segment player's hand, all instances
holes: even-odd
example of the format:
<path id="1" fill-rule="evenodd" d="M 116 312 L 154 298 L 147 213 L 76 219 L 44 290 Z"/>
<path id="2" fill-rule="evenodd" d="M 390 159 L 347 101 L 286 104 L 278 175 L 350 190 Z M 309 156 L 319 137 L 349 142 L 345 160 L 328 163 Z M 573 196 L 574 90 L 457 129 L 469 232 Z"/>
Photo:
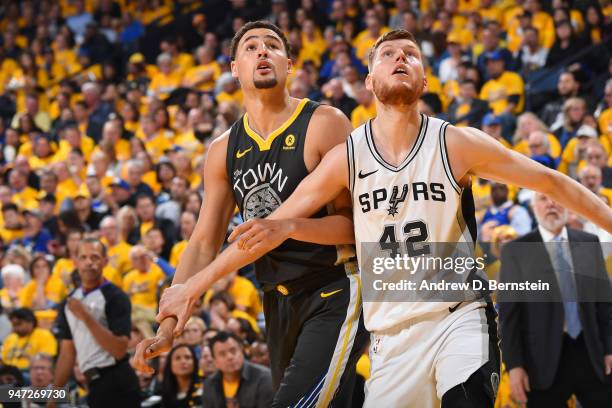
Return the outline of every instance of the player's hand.
<path id="1" fill-rule="evenodd" d="M 228 242 L 234 242 L 237 238 L 237 245 L 239 249 L 247 250 L 252 253 L 265 253 L 277 247 L 290 237 L 293 226 L 291 220 L 251 219 L 235 228 L 228 238 Z"/>
<path id="2" fill-rule="evenodd" d="M 529 381 L 527 372 L 521 367 L 514 367 L 509 372 L 511 395 L 512 399 L 519 404 L 527 404 L 527 395 L 526 393 L 530 391 Z"/>
<path id="3" fill-rule="evenodd" d="M 604 360 L 604 365 L 605 373 L 606 375 L 610 375 L 612 372 L 612 354 L 607 354 L 609 355 L 605 355 Z"/>
<path id="4" fill-rule="evenodd" d="M 160 324 L 166 317 L 174 317 L 178 320 L 173 332 L 175 337 L 181 334 L 185 325 L 191 314 L 195 300 L 190 297 L 187 284 L 175 284 L 164 290 L 159 303 L 159 312 L 155 319 Z"/>
<path id="5" fill-rule="evenodd" d="M 169 351 L 173 343 L 173 339 L 172 330 L 166 331 L 160 328 L 155 337 L 142 340 L 137 346 L 134 357 L 132 359 L 131 363 L 134 369 L 145 374 L 154 374 L 154 369 L 147 364 L 147 360 L 155 357 L 167 351 Z"/>
<path id="6" fill-rule="evenodd" d="M 69 298 L 67 301 L 67 305 L 69 310 L 74 314 L 74 316 L 80 320 L 82 320 L 87 316 L 88 312 L 86 307 L 80 300 L 73 298 Z"/>

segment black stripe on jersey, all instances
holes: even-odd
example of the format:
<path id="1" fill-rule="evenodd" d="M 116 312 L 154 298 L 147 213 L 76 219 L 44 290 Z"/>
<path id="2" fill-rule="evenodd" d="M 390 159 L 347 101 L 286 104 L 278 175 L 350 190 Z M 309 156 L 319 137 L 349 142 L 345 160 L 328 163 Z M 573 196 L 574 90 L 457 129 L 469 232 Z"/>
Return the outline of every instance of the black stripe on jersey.
<path id="1" fill-rule="evenodd" d="M 463 189 L 461 196 L 461 206 L 462 216 L 465 223 L 469 231 L 473 243 L 476 243 L 477 239 L 477 224 L 475 214 L 475 206 L 471 187 L 467 187 Z"/>
<path id="2" fill-rule="evenodd" d="M 440 128 L 439 134 L 439 138 L 440 150 L 442 157 L 443 165 L 446 175 L 455 191 L 459 194 L 461 194 L 461 188 L 455 179 L 453 175 L 449 160 L 448 159 L 448 153 L 446 145 L 446 130 L 449 124 L 448 122 L 444 122 Z"/>
<path id="3" fill-rule="evenodd" d="M 347 151 L 347 159 L 349 174 L 349 182 L 348 186 L 351 193 L 354 191 L 355 181 L 355 166 L 354 147 L 352 137 L 350 134 L 346 141 Z"/>
<path id="4" fill-rule="evenodd" d="M 421 113 L 421 122 L 419 132 L 416 140 L 406 158 L 402 161 L 398 167 L 392 165 L 385 161 L 379 153 L 376 148 L 374 141 L 372 127 L 372 120 L 367 121 L 365 126 L 366 132 L 366 141 L 370 151 L 376 161 L 380 163 L 384 167 L 394 172 L 398 172 L 404 169 L 414 158 L 422 146 L 428 126 L 428 117 Z"/>

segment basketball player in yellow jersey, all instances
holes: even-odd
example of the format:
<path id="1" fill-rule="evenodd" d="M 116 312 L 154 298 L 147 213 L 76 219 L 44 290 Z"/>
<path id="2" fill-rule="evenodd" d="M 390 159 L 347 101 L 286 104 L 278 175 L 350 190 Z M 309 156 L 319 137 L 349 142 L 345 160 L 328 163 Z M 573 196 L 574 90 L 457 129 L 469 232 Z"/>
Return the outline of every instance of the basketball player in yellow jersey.
<path id="1" fill-rule="evenodd" d="M 356 244 L 379 241 L 392 247 L 412 244 L 417 236 L 421 242 L 456 242 L 474 240 L 473 201 L 470 206 L 470 178 L 480 177 L 524 187 L 544 193 L 570 210 L 612 232 L 612 212 L 600 199 L 575 181 L 503 146 L 477 129 L 454 127 L 440 120 L 419 114 L 417 107 L 418 98 L 427 86 L 419 48 L 411 34 L 401 29 L 383 35 L 373 47 L 366 85 L 376 96 L 377 118 L 354 131 L 345 145 L 335 147 L 282 205 L 266 219 L 251 220 L 236 228 L 230 239 L 240 236 L 238 241 L 223 252 L 207 268 L 191 278 L 187 284 L 189 290 L 174 289 L 165 293 L 160 305 L 161 314 L 184 314 L 184 296 L 193 297 L 207 289 L 216 278 L 232 271 L 283 242 L 300 222 L 296 217 L 307 217 L 347 189 L 352 194 Z M 493 407 L 499 375 L 499 355 L 492 311 L 483 298 L 450 306 L 444 302 L 364 302 L 364 319 L 373 336 L 371 376 L 366 385 L 366 407 Z"/>
<path id="2" fill-rule="evenodd" d="M 204 291 L 191 298 L 187 293 L 191 288 L 183 283 L 213 261 L 223 243 L 230 218 L 237 205 L 244 220 L 267 216 L 282 204 L 331 148 L 344 142 L 351 129 L 348 119 L 336 108 L 290 97 L 285 86 L 291 67 L 287 41 L 279 28 L 266 21 L 247 23 L 236 34 L 232 42 L 232 74 L 241 82 L 246 113 L 231 129 L 211 144 L 204 171 L 205 197 L 196 227 L 179 262 L 170 293 L 182 293 L 184 313 L 167 311 L 163 306 L 159 318 L 161 325 L 156 337 L 142 342 L 138 347 L 135 360 L 136 367 L 148 371 L 144 360 L 168 348 L 174 335 L 182 330 L 194 302 Z M 330 201 L 338 215 L 328 215 L 327 210 L 320 211 L 311 219 L 302 220 L 291 239 L 260 259 L 254 258 L 256 275 L 264 290 L 264 310 L 273 386 L 276 392 L 271 407 L 301 406 L 306 407 L 349 406 L 353 394 L 356 362 L 367 340 L 362 318 L 356 264 L 340 259 L 336 244 L 353 243 L 349 196 L 345 195 Z M 241 406 L 253 401 L 243 401 L 239 389 L 235 397 Z"/>

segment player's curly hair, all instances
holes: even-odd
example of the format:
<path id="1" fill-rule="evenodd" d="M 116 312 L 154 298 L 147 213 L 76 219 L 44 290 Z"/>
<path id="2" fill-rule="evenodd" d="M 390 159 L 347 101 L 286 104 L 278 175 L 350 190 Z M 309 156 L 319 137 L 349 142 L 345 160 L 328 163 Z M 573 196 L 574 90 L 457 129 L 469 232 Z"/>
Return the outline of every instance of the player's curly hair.
<path id="1" fill-rule="evenodd" d="M 258 21 L 249 22 L 240 28 L 236 33 L 232 39 L 230 48 L 230 52 L 231 60 L 234 61 L 236 55 L 239 42 L 244 35 L 250 30 L 259 28 L 263 28 L 268 29 L 274 32 L 278 35 L 282 42 L 287 56 L 291 55 L 290 54 L 290 46 L 288 41 L 286 37 L 280 28 L 273 24 L 268 21 L 262 20 L 256 20 Z"/>

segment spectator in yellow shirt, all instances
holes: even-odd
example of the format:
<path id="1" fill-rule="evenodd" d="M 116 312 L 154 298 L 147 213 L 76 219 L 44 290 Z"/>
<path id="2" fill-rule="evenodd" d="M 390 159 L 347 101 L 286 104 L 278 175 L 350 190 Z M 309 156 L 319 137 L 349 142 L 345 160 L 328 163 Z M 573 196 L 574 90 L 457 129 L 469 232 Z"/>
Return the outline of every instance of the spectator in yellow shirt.
<path id="1" fill-rule="evenodd" d="M 103 244 L 107 247 L 107 252 L 109 260 L 109 264 L 119 272 L 123 276 L 130 270 L 133 268 L 130 258 L 130 251 L 132 246 L 126 242 L 121 237 L 115 216 L 107 216 L 100 222 L 100 236 L 101 234 Z"/>
<path id="2" fill-rule="evenodd" d="M 480 98 L 488 101 L 495 115 L 513 115 L 521 112 L 524 105 L 524 83 L 521 77 L 517 74 L 513 72 L 505 70 L 505 63 L 502 54 L 498 51 L 489 52 L 485 57 L 486 61 L 487 72 L 490 78 L 481 89 Z"/>
<path id="3" fill-rule="evenodd" d="M 74 288 L 73 273 L 76 269 L 76 253 L 79 243 L 82 238 L 82 232 L 77 229 L 70 229 L 66 234 L 65 256 L 57 260 L 53 268 L 52 275 L 53 277 L 62 281 L 65 286 L 71 290 Z"/>
<path id="4" fill-rule="evenodd" d="M 180 73 L 181 77 L 186 71 L 194 66 L 194 59 L 191 54 L 185 53 L 179 51 L 177 41 L 175 37 L 168 36 L 161 41 L 159 45 L 162 52 L 167 54 L 171 57 L 171 61 L 172 65 Z"/>
<path id="5" fill-rule="evenodd" d="M 157 293 L 158 287 L 166 277 L 160 268 L 152 262 L 152 257 L 145 247 L 140 245 L 136 245 L 130 251 L 130 259 L 134 267 L 132 271 L 128 272 L 124 279 L 123 286 L 124 291 L 128 294 L 132 305 L 132 322 L 148 337 L 153 334 L 152 325 L 155 321 L 157 305 Z"/>
<path id="6" fill-rule="evenodd" d="M 351 113 L 351 123 L 353 128 L 356 128 L 370 119 L 374 118 L 376 115 L 376 108 L 372 92 L 366 89 L 365 86 L 360 86 L 356 92 L 356 99 L 359 104 Z"/>
<path id="7" fill-rule="evenodd" d="M 148 89 L 148 95 L 151 97 L 156 97 L 162 100 L 167 98 L 169 94 L 180 86 L 183 76 L 182 72 L 173 66 L 171 54 L 163 53 L 157 57 L 157 63 L 159 71 L 152 79 Z"/>
<path id="8" fill-rule="evenodd" d="M 217 86 L 220 91 L 215 98 L 218 104 L 225 102 L 230 102 L 234 103 L 239 106 L 242 106 L 243 98 L 243 94 L 238 82 L 232 77 L 231 73 L 227 72 L 222 74 L 217 82 Z"/>
<path id="9" fill-rule="evenodd" d="M 54 357 L 57 353 L 57 341 L 50 331 L 37 327 L 37 322 L 36 318 L 31 310 L 26 308 L 19 308 L 10 313 L 9 318 L 13 327 L 13 331 L 5 340 L 2 346 L 2 364 L 15 366 L 21 370 L 29 370 L 30 362 L 31 357 L 39 353 L 44 353 Z"/>
<path id="10" fill-rule="evenodd" d="M 0 302 L 3 312 L 9 312 L 20 307 L 19 294 L 24 285 L 25 275 L 25 270 L 21 265 L 15 264 L 8 264 L 2 267 L 1 273 L 2 281 L 4 286 L 0 291 Z"/>
<path id="11" fill-rule="evenodd" d="M 32 279 L 21 291 L 19 297 L 21 306 L 37 310 L 47 310 L 55 307 L 68 295 L 68 290 L 60 278 L 51 274 L 51 262 L 43 255 L 37 255 L 31 263 L 30 272 Z"/>
<path id="12" fill-rule="evenodd" d="M 356 56 L 361 60 L 364 65 L 368 65 L 368 57 L 369 51 L 379 37 L 389 31 L 388 27 L 384 27 L 374 9 L 367 9 L 365 16 L 365 21 L 366 29 L 359 33 L 353 41 Z"/>
<path id="13" fill-rule="evenodd" d="M 188 211 L 184 211 L 181 215 L 180 220 L 180 231 L 182 240 L 176 243 L 172 248 L 169 262 L 171 266 L 176 268 L 181 256 L 185 249 L 197 222 L 197 218 L 196 214 Z"/>
<path id="14" fill-rule="evenodd" d="M 12 198 L 14 203 L 23 209 L 24 208 L 33 208 L 38 206 L 36 200 L 38 196 L 38 192 L 27 185 L 27 175 L 20 169 L 15 168 L 10 172 L 9 179 L 9 186 L 11 187 L 13 196 Z"/>
<path id="15" fill-rule="evenodd" d="M 187 70 L 184 76 L 182 86 L 199 90 L 205 92 L 212 92 L 214 89 L 215 83 L 221 74 L 221 68 L 214 58 L 215 56 L 214 50 L 210 47 L 201 46 L 196 49 L 196 57 L 198 61 L 198 65 Z"/>
<path id="16" fill-rule="evenodd" d="M 22 239 L 24 235 L 24 226 L 21 219 L 17 205 L 13 203 L 2 204 L 3 225 L 0 229 L 0 237 L 5 244 L 9 244 L 16 240 Z"/>
<path id="17" fill-rule="evenodd" d="M 252 282 L 248 279 L 238 275 L 237 271 L 235 271 L 215 283 L 210 291 L 207 292 L 204 299 L 205 304 L 210 304 L 212 297 L 215 293 L 226 292 L 230 295 L 234 302 L 237 309 L 247 313 L 253 318 L 257 319 L 258 315 L 263 312 L 259 294 Z"/>

